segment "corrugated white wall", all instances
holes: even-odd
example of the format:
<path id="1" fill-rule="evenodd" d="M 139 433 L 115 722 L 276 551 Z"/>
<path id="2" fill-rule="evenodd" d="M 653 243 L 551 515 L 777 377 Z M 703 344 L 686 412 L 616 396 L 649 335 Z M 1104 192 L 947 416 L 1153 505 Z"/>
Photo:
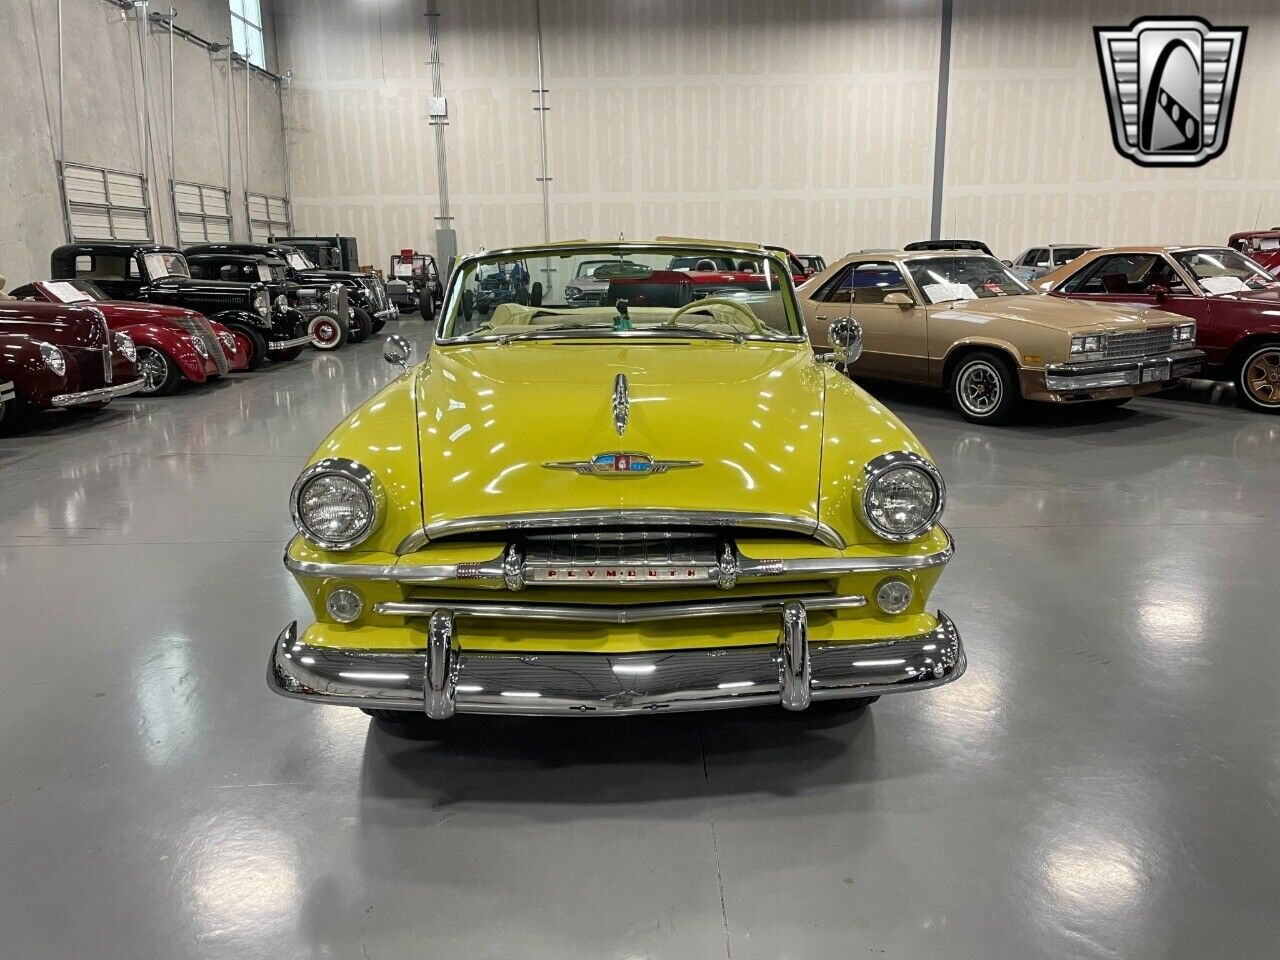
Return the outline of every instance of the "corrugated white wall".
<path id="1" fill-rule="evenodd" d="M 856 247 L 896 245 L 929 235 L 941 0 L 543 0 L 553 239 L 672 233 L 774 241 L 832 256 Z M 1079 0 L 1070 4 L 1016 0 L 955 0 L 942 224 L 944 235 L 983 237 L 1005 257 L 1044 241 L 1134 242 L 1220 242 L 1238 228 L 1280 223 L 1280 124 L 1272 63 L 1280 54 L 1280 17 L 1275 0 L 1186 0 L 1175 8 L 1156 0 Z M 280 62 L 296 72 L 289 107 L 297 216 L 306 229 L 358 234 L 364 261 L 381 264 L 401 245 L 430 249 L 438 211 L 434 139 L 425 118 L 429 81 L 426 0 L 278 0 Z M 540 190 L 534 0 L 440 0 L 443 79 L 449 102 L 448 177 L 461 250 L 540 239 L 543 233 Z M 1251 28 L 1227 154 L 1200 169 L 1163 170 L 1138 167 L 1114 152 L 1094 48 L 1093 27 L 1175 12 Z"/>

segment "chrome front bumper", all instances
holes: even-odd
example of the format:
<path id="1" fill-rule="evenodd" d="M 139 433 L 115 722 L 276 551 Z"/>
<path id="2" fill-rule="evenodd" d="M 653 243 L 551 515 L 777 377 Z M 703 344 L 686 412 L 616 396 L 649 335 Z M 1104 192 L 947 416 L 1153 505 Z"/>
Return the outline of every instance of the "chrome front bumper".
<path id="1" fill-rule="evenodd" d="M 300 642 L 296 622 L 289 624 L 273 644 L 267 675 L 269 688 L 282 695 L 320 703 L 423 713 L 431 719 L 447 719 L 456 713 L 603 716 L 705 710 L 779 704 L 790 710 L 803 710 L 814 700 L 854 698 L 925 689 L 949 683 L 963 674 L 967 662 L 959 633 L 950 619 L 938 611 L 938 627 L 924 634 L 866 643 L 809 643 L 807 613 L 803 602 L 789 600 L 781 609 L 778 639 L 773 645 L 619 654 L 579 653 L 504 653 L 469 651 L 460 647 L 454 611 L 442 607 L 429 614 L 426 650 L 386 652 L 311 646 Z"/>
<path id="2" fill-rule="evenodd" d="M 144 385 L 144 380 L 140 378 L 133 381 L 87 391 L 57 395 L 53 396 L 50 401 L 51 406 L 62 408 L 108 401 L 114 398 L 134 393 L 141 389 Z"/>
<path id="3" fill-rule="evenodd" d="M 1069 392 L 1094 390 L 1172 381 L 1194 373 L 1204 362 L 1207 356 L 1202 350 L 1190 349 L 1171 354 L 1115 361 L 1100 361 L 1072 364 L 1050 365 L 1045 368 L 1045 388 L 1051 392 Z"/>
<path id="4" fill-rule="evenodd" d="M 309 334 L 304 336 L 282 341 L 272 341 L 268 343 L 268 350 L 271 352 L 278 352 L 287 350 L 297 346 L 314 345 L 319 341 L 313 336 Z"/>
<path id="5" fill-rule="evenodd" d="M 388 320 L 397 318 L 399 315 L 399 308 L 393 305 L 373 314 L 374 320 L 379 319 Z"/>

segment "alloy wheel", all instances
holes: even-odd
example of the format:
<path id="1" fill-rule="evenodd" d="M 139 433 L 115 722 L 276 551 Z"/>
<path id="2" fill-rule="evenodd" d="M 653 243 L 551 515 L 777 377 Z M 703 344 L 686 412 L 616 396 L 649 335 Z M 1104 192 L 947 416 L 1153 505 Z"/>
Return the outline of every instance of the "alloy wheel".
<path id="1" fill-rule="evenodd" d="M 168 370 L 165 358 L 156 349 L 146 346 L 137 346 L 137 367 L 143 381 L 140 393 L 145 394 L 153 394 L 162 389 L 168 377 Z"/>
<path id="2" fill-rule="evenodd" d="M 1280 345 L 1271 345 L 1255 353 L 1245 361 L 1243 384 L 1253 401 L 1261 406 L 1280 407 Z"/>
<path id="3" fill-rule="evenodd" d="M 980 417 L 988 416 L 998 408 L 1003 397 L 1003 386 L 999 373 L 991 364 L 984 360 L 975 360 L 967 365 L 959 374 L 957 388 L 957 398 L 966 411 L 975 416 Z"/>

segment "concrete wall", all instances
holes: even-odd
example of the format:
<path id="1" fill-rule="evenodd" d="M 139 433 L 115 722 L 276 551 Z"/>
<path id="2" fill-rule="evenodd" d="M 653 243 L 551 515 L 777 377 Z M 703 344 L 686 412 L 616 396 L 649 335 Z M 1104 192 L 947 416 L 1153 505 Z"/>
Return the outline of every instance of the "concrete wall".
<path id="1" fill-rule="evenodd" d="M 544 0 L 541 4 L 548 103 L 552 238 L 677 233 L 772 240 L 832 256 L 856 247 L 896 245 L 930 232 L 941 0 Z M 942 233 L 985 237 L 1004 256 L 1050 240 L 1220 242 L 1234 229 L 1280 222 L 1279 115 L 1273 108 L 1271 61 L 1280 55 L 1280 24 L 1274 0 L 1186 0 L 1174 9 L 1156 0 L 1081 0 L 1068 4 L 998 0 L 955 0 Z M 276 0 L 281 63 L 296 72 L 286 103 L 294 170 L 295 214 L 302 229 L 357 234 L 364 261 L 384 264 L 389 252 L 406 245 L 430 248 L 438 207 L 434 138 L 424 118 L 430 89 L 425 0 Z M 539 166 L 534 0 L 439 0 L 443 84 L 450 105 L 447 170 L 460 249 L 542 239 Z M 1214 24 L 1250 26 L 1230 146 L 1220 159 L 1193 170 L 1145 169 L 1117 155 L 1111 144 L 1091 28 L 1171 12 L 1202 15 Z"/>
<path id="2" fill-rule="evenodd" d="M 66 241 L 55 163 L 58 135 L 57 13 L 55 0 L 8 0 L 0 5 L 0 87 L 5 99 L 0 115 L 0 269 L 13 285 L 47 275 L 49 250 Z M 63 0 L 66 160 L 138 173 L 144 171 L 140 117 L 142 90 L 137 25 L 117 7 L 102 0 Z M 213 55 L 179 37 L 174 46 L 176 92 L 175 157 L 172 172 L 178 179 L 223 186 L 227 176 L 225 53 Z M 245 71 L 239 63 L 233 67 L 233 130 L 231 156 L 233 234 L 246 236 L 243 193 L 246 167 L 251 191 L 283 195 L 286 181 L 279 96 L 275 83 L 255 72 L 249 82 L 251 156 L 245 159 Z M 152 139 L 146 171 L 151 178 L 153 221 L 159 241 L 175 241 L 169 190 L 169 49 L 167 33 L 155 28 L 146 39 Z M 229 34 L 228 0 L 174 0 L 179 25 L 214 42 L 223 42 Z M 268 68 L 276 66 L 272 6 L 263 0 Z M 167 10 L 170 4 L 154 3 L 152 10 Z"/>

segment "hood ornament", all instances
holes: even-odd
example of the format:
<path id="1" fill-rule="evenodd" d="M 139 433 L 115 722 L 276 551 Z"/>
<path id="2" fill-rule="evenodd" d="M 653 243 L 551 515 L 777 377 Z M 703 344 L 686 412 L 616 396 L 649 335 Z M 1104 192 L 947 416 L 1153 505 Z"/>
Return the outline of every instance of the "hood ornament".
<path id="1" fill-rule="evenodd" d="M 629 417 L 629 405 L 628 382 L 625 374 L 619 373 L 615 379 L 612 406 L 615 429 L 619 436 L 623 435 L 627 428 Z"/>
<path id="2" fill-rule="evenodd" d="M 661 474 L 673 469 L 693 468 L 702 466 L 702 462 L 693 460 L 655 460 L 644 452 L 601 452 L 589 460 L 547 462 L 542 465 L 547 469 L 572 470 L 582 475 L 611 477 L 635 477 Z"/>

